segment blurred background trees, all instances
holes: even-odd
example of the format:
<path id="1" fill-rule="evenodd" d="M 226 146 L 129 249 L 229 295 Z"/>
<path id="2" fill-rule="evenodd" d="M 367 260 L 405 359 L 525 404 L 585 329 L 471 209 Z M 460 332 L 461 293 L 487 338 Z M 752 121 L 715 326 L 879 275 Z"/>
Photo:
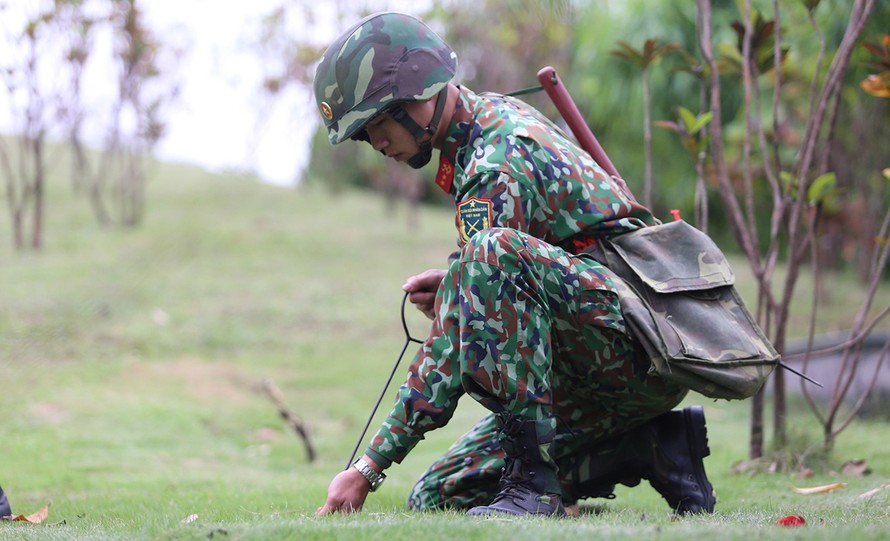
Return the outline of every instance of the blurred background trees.
<path id="1" fill-rule="evenodd" d="M 13 15 L 6 4 L 0 4 L 0 12 L 4 17 L 4 51 L 0 72 L 14 129 L 12 137 L 0 139 L 0 169 L 11 219 L 13 243 L 17 249 L 41 248 L 46 169 L 59 162 L 58 147 L 47 147 L 48 137 L 64 138 L 71 155 L 72 188 L 84 195 L 99 223 L 132 226 L 139 224 L 144 208 L 146 160 L 164 133 L 163 109 L 177 98 L 178 86 L 172 69 L 179 51 L 157 38 L 147 26 L 135 0 L 47 0 L 31 3 Z M 87 108 L 81 89 L 87 64 L 99 61 L 111 68 L 110 92 L 100 111 Z M 85 129 L 101 135 L 101 148 L 88 150 L 84 142 Z"/>
<path id="2" fill-rule="evenodd" d="M 622 43 L 641 50 L 648 39 L 681 46 L 682 52 L 667 55 L 649 70 L 651 121 L 677 122 L 681 107 L 697 116 L 706 112 L 702 105 L 703 68 L 698 50 L 696 5 L 688 2 L 648 2 L 641 0 L 586 2 L 563 0 L 543 2 L 439 0 L 417 13 L 453 44 L 459 55 L 458 81 L 475 90 L 509 93 L 535 84 L 536 70 L 548 64 L 557 69 L 601 143 L 632 189 L 642 196 L 646 171 L 642 73 L 639 66 L 609 54 Z M 877 99 L 860 88 L 859 83 L 877 70 L 867 67 L 874 54 L 861 45 L 854 50 L 844 81 L 832 145 L 820 154 L 832 163 L 850 205 L 862 206 L 862 212 L 836 212 L 827 222 L 843 219 L 867 237 L 877 232 L 865 224 L 875 224 L 888 194 L 880 173 L 885 166 L 889 108 L 887 100 Z M 782 39 L 788 55 L 783 64 L 781 115 L 770 140 L 788 143 L 801 140 L 808 116 L 810 84 L 816 74 L 824 74 L 843 33 L 851 5 L 843 0 L 799 1 L 782 4 Z M 722 85 L 720 125 L 726 126 L 728 160 L 739 163 L 743 152 L 744 104 L 741 64 L 740 3 L 733 0 L 713 1 L 713 40 L 722 81 L 739 83 Z M 677 136 L 658 128 L 651 133 L 652 205 L 657 215 L 668 218 L 670 208 L 680 209 L 684 217 L 696 216 L 696 159 Z M 337 158 L 341 148 L 315 144 L 305 181 L 367 186 L 369 177 L 360 165 L 351 171 Z M 862 41 L 877 42 L 885 32 L 890 6 L 877 2 L 862 33 Z M 369 1 L 339 2 L 341 28 L 380 7 Z M 835 245 L 828 253 L 843 251 L 864 274 L 869 256 L 829 235 Z M 733 241 L 726 220 L 718 212 L 707 231 L 723 244 Z M 869 182 L 883 197 L 861 200 L 844 185 L 853 182 Z M 526 99 L 555 119 L 557 112 L 541 94 Z M 793 161 L 796 150 L 793 144 L 778 145 L 783 162 Z M 712 181 L 706 201 L 713 207 L 719 199 Z M 759 0 L 754 7 L 764 13 L 772 13 L 772 3 Z M 765 114 L 770 113 L 772 94 L 764 97 Z M 436 190 L 425 188 L 428 200 L 438 200 Z M 337 164 L 337 176 L 325 170 L 330 164 Z M 295 84 L 310 84 L 310 72 Z M 313 51 L 319 56 L 324 45 L 315 44 Z M 762 85 L 768 85 L 770 76 L 767 68 Z M 842 264 L 835 257 L 827 265 Z M 432 186 L 431 172 L 424 179 Z M 284 3 L 291 7 L 303 2 Z"/>

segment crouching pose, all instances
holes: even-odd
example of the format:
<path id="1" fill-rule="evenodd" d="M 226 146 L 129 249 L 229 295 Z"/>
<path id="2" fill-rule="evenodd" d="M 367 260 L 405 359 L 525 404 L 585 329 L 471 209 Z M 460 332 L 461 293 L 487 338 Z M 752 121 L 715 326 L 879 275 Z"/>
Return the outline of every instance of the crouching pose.
<path id="1" fill-rule="evenodd" d="M 660 223 L 565 133 L 525 102 L 499 94 L 478 94 L 453 82 L 457 60 L 455 52 L 421 21 L 407 15 L 389 12 L 371 15 L 351 27 L 325 51 L 313 82 L 319 109 L 333 145 L 348 140 L 364 141 L 385 155 L 419 169 L 430 161 L 433 147 L 440 151 L 436 183 L 454 198 L 459 249 L 449 257 L 446 268 L 409 277 L 404 287 L 413 303 L 432 319 L 431 331 L 414 358 L 394 406 L 361 458 L 334 478 L 319 514 L 360 510 L 367 496 L 385 479 L 384 470 L 402 461 L 427 432 L 447 424 L 463 394 L 471 397 L 491 411 L 432 465 L 407 497 L 412 509 L 467 509 L 469 514 L 564 515 L 567 507 L 590 497 L 612 497 L 616 484 L 634 486 L 646 479 L 677 513 L 712 512 L 716 501 L 702 461 L 709 453 L 703 410 L 699 406 L 674 411 L 689 389 L 650 372 L 651 363 L 622 314 L 622 280 L 593 255 L 598 241 Z"/>

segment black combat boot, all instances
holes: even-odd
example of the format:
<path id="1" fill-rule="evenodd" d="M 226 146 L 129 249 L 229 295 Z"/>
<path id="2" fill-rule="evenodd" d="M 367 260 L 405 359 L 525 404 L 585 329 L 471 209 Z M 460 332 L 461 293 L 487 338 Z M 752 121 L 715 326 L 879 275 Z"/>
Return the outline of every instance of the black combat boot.
<path id="1" fill-rule="evenodd" d="M 0 488 L 0 517 L 4 517 L 12 515 L 11 508 L 9 504 L 6 496 L 1 487 Z"/>
<path id="2" fill-rule="evenodd" d="M 505 462 L 500 482 L 500 491 L 489 505 L 473 507 L 466 513 L 471 516 L 494 515 L 500 514 L 520 516 L 529 515 L 546 515 L 565 516 L 565 509 L 561 500 L 561 490 L 556 472 L 555 465 L 549 459 L 553 445 L 554 429 L 548 426 L 544 427 L 547 422 L 540 423 L 507 414 L 498 414 L 497 419 L 501 446 L 506 453 Z"/>
<path id="3" fill-rule="evenodd" d="M 661 494 L 676 513 L 683 515 L 688 513 L 713 512 L 716 501 L 711 484 L 707 478 L 702 459 L 710 454 L 708 443 L 703 407 L 695 406 L 668 412 L 629 432 L 598 444 L 591 450 L 589 457 L 574 467 L 573 478 L 585 480 L 575 484 L 576 497 L 611 497 L 616 483 L 634 487 L 644 478 Z"/>

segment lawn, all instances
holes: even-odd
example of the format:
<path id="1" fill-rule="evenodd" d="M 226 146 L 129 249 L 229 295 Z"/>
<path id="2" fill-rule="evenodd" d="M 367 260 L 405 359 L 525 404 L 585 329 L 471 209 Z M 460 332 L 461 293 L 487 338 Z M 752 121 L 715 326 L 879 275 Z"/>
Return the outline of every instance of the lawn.
<path id="1" fill-rule="evenodd" d="M 692 395 L 686 401 L 705 405 L 713 454 L 705 461 L 719 498 L 715 515 L 672 520 L 666 505 L 650 487 L 619 488 L 616 500 L 586 501 L 581 518 L 561 520 L 470 519 L 455 513 L 415 514 L 404 511 L 405 495 L 424 468 L 483 413 L 467 398 L 450 424 L 421 443 L 369 500 L 362 515 L 314 519 L 331 477 L 344 466 L 368 414 L 404 342 L 399 311 L 404 277 L 441 264 L 454 245 L 453 215 L 446 209 L 424 209 L 415 224 L 404 206 L 358 190 L 334 193 L 317 186 L 298 190 L 264 185 L 241 175 L 213 175 L 179 164 L 159 164 L 151 174 L 145 223 L 137 229 L 99 227 L 92 218 L 85 200 L 73 194 L 63 174 L 50 178 L 44 248 L 40 253 L 12 251 L 7 213 L 0 215 L 0 412 L 0 479 L 16 514 L 30 514 L 49 504 L 49 517 L 40 525 L 0 522 L 0 539 L 486 539 L 786 539 L 890 539 L 890 489 L 865 499 L 862 494 L 890 480 L 890 425 L 880 420 L 857 421 L 842 436 L 827 468 L 804 480 L 786 473 L 732 475 L 732 465 L 746 458 L 749 403 L 716 402 Z M 310 464 L 302 443 L 281 419 L 260 384 L 267 379 L 278 385 L 290 409 L 310 426 L 318 458 Z M 790 423 L 796 450 L 818 454 L 820 435 L 814 420 L 797 405 Z M 870 476 L 836 474 L 844 460 L 867 459 Z M 802 496 L 791 489 L 841 482 L 847 486 L 832 492 Z M 789 530 L 772 524 L 791 513 L 806 517 L 806 527 Z M 421 338 L 429 324 L 422 316 L 409 312 L 409 328 Z M 841 277 L 848 292 L 856 291 L 855 280 Z"/>

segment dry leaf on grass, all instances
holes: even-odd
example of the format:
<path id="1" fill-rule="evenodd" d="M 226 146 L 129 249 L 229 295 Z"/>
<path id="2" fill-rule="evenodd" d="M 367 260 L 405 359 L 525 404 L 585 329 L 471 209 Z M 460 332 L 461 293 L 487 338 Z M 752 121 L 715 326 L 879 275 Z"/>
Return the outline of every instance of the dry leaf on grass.
<path id="1" fill-rule="evenodd" d="M 881 486 L 864 493 L 859 496 L 861 498 L 866 498 L 872 496 L 889 488 L 890 488 L 890 482 L 882 484 Z"/>
<path id="2" fill-rule="evenodd" d="M 834 484 L 812 487 L 802 488 L 796 487 L 792 485 L 792 489 L 796 492 L 800 494 L 810 494 L 825 493 L 840 489 L 846 487 L 848 483 L 834 483 Z"/>
<path id="3" fill-rule="evenodd" d="M 861 476 L 870 474 L 871 472 L 866 461 L 862 459 L 854 459 L 856 460 L 851 460 L 844 463 L 841 470 L 842 474 L 850 476 Z"/>
<path id="4" fill-rule="evenodd" d="M 34 524 L 38 524 L 44 522 L 48 517 L 48 511 L 49 505 L 47 505 L 42 508 L 36 512 L 30 515 L 21 515 L 6 517 L 6 520 L 15 521 L 23 521 L 28 522 Z"/>

